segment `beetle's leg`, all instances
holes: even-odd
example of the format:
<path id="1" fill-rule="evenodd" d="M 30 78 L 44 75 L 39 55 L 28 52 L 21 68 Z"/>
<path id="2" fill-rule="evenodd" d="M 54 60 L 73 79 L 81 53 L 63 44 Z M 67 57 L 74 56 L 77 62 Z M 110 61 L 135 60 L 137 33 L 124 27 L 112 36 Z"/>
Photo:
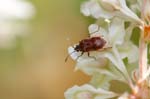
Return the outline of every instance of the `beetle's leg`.
<path id="1" fill-rule="evenodd" d="M 83 51 L 81 54 L 81 55 L 78 56 L 75 60 L 77 61 L 84 53 Z"/>
<path id="2" fill-rule="evenodd" d="M 96 59 L 96 57 L 92 56 L 90 56 L 90 52 L 86 52 L 88 53 L 88 57 L 93 58 L 95 61 Z"/>

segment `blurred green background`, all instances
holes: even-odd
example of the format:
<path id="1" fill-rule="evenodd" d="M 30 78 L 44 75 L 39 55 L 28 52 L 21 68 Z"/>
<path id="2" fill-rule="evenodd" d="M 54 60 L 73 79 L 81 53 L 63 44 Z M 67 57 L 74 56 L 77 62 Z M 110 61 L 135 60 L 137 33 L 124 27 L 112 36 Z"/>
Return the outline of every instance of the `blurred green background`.
<path id="1" fill-rule="evenodd" d="M 87 76 L 79 71 L 75 72 L 74 71 L 75 62 L 70 58 L 65 64 L 64 60 L 67 55 L 67 48 L 72 44 L 76 43 L 83 38 L 87 37 L 87 28 L 90 23 L 94 22 L 93 19 L 88 18 L 83 16 L 80 12 L 80 6 L 83 0 L 27 0 L 32 3 L 35 8 L 36 13 L 32 19 L 28 22 L 30 27 L 30 31 L 28 31 L 28 36 L 23 38 L 17 37 L 16 40 L 16 47 L 6 49 L 0 48 L 0 75 L 1 79 L 0 84 L 0 99 L 64 99 L 64 91 L 76 84 L 80 85 L 89 81 L 90 77 Z M 68 42 L 67 38 L 71 39 Z"/>

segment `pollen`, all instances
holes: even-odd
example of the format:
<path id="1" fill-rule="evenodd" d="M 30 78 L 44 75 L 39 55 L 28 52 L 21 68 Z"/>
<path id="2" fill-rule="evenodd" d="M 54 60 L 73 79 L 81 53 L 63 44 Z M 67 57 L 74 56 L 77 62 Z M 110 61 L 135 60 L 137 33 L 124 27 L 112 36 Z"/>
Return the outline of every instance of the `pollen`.
<path id="1" fill-rule="evenodd" d="M 146 42 L 150 42 L 150 24 L 149 26 L 145 26 L 144 29 L 144 39 Z"/>

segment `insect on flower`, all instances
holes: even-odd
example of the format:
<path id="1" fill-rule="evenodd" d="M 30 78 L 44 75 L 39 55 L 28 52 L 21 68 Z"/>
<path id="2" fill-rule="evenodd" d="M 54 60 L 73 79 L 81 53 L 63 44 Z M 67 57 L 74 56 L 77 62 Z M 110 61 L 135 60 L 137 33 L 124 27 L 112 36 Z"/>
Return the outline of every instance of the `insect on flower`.
<path id="1" fill-rule="evenodd" d="M 100 37 L 93 37 L 81 40 L 80 42 L 79 40 L 79 44 L 72 48 L 74 48 L 74 51 L 67 56 L 65 60 L 65 63 L 68 59 L 69 55 L 70 55 L 75 52 L 81 52 L 81 55 L 80 55 L 75 59 L 78 60 L 78 58 L 82 56 L 86 51 L 88 55 L 88 57 L 94 58 L 95 60 L 97 59 L 93 56 L 90 56 L 90 51 L 102 51 L 106 49 L 111 48 L 111 47 L 104 48 L 104 47 L 106 43 L 106 42 L 103 38 L 99 36 Z"/>

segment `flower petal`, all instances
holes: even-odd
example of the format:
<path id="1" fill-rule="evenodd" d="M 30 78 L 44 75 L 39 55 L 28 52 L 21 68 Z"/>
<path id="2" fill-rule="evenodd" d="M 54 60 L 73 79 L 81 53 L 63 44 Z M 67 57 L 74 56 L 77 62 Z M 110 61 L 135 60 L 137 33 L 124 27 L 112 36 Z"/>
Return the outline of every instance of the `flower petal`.
<path id="1" fill-rule="evenodd" d="M 86 16 L 92 16 L 97 19 L 101 17 L 103 18 L 107 18 L 108 19 L 113 17 L 113 15 L 103 10 L 96 1 L 86 1 L 88 2 L 84 2 L 81 6 L 81 12 Z"/>
<path id="2" fill-rule="evenodd" d="M 101 68 L 105 67 L 108 63 L 108 60 L 105 58 L 99 58 L 95 60 L 91 58 L 86 59 L 88 58 L 86 58 L 81 61 L 78 61 L 76 65 L 76 69 L 80 69 L 81 70 L 85 73 L 89 75 L 92 75 L 96 72 Z"/>
<path id="3" fill-rule="evenodd" d="M 96 24 L 91 24 L 88 28 L 90 34 L 97 32 L 99 30 L 99 26 Z"/>
<path id="4" fill-rule="evenodd" d="M 69 89 L 65 92 L 65 98 L 68 99 L 98 99 L 97 97 L 99 97 L 99 99 L 108 99 L 109 98 L 115 97 L 118 95 L 115 93 L 110 91 L 104 90 L 99 88 L 97 89 L 90 85 L 86 84 L 85 85 L 78 87 L 80 86 L 75 86 Z"/>
<path id="5" fill-rule="evenodd" d="M 90 36 L 93 37 L 98 36 L 102 37 L 105 41 L 109 43 L 108 34 L 107 32 L 104 28 L 100 27 L 96 24 L 91 24 L 88 29 L 89 29 Z"/>
<path id="6" fill-rule="evenodd" d="M 91 79 L 90 84 L 91 84 L 97 88 L 102 88 L 106 90 L 109 90 L 110 85 L 109 80 L 110 82 L 113 78 L 107 75 L 103 75 L 99 73 L 95 73 L 92 77 L 92 81 Z"/>
<path id="7" fill-rule="evenodd" d="M 110 13 L 114 13 L 113 17 L 114 16 L 115 16 L 123 18 L 124 20 L 133 21 L 136 23 L 141 24 L 142 22 L 134 12 L 133 12 L 127 7 L 126 2 L 125 0 L 99 0 L 99 2 L 101 6 L 104 10 L 109 12 Z"/>
<path id="8" fill-rule="evenodd" d="M 125 35 L 124 22 L 124 21 L 118 18 L 114 18 L 111 23 L 109 29 L 109 36 L 110 40 L 109 40 L 112 44 L 112 45 L 116 44 L 114 45 L 121 45 L 123 43 Z"/>
<path id="9" fill-rule="evenodd" d="M 69 47 L 68 50 L 68 52 L 73 60 L 77 60 L 76 59 L 79 55 L 79 53 L 75 51 L 73 47 Z"/>
<path id="10" fill-rule="evenodd" d="M 138 61 L 138 52 L 139 54 L 138 50 L 137 46 L 136 46 L 131 42 L 127 42 L 125 43 L 121 46 L 119 46 L 119 51 L 122 58 L 122 59 L 126 57 L 128 58 L 128 62 L 130 63 L 134 63 L 134 62 Z"/>

